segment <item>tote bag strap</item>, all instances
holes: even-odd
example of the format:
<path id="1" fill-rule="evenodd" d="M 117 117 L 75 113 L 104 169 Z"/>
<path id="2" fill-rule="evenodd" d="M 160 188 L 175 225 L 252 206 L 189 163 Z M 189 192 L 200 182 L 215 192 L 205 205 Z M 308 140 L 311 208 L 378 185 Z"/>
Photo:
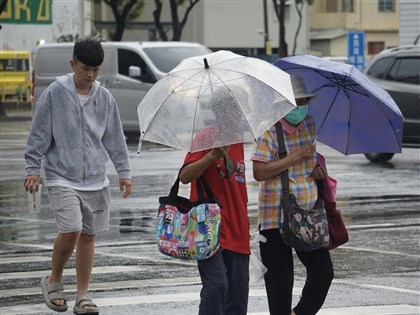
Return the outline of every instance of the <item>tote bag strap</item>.
<path id="1" fill-rule="evenodd" d="M 176 198 L 178 196 L 179 188 L 179 184 L 180 180 L 179 177 L 182 170 L 187 164 L 184 164 L 180 169 L 178 173 L 178 175 L 172 187 L 171 188 L 169 196 L 171 198 Z"/>
<path id="2" fill-rule="evenodd" d="M 201 200 L 206 198 L 206 196 L 209 198 L 214 198 L 214 195 L 210 187 L 204 178 L 204 176 L 200 176 L 200 177 L 196 179 L 197 194 L 200 201 Z M 205 192 L 205 196 L 204 194 Z"/>
<path id="3" fill-rule="evenodd" d="M 210 187 L 202 175 L 196 179 L 196 184 L 198 199 L 201 200 L 207 199 L 214 200 L 218 202 L 216 197 L 214 195 Z M 188 165 L 189 164 L 184 164 L 180 169 L 177 177 L 170 191 L 169 197 L 171 198 L 175 198 L 178 196 L 180 179 L 179 178 L 181 172 L 184 167 Z"/>

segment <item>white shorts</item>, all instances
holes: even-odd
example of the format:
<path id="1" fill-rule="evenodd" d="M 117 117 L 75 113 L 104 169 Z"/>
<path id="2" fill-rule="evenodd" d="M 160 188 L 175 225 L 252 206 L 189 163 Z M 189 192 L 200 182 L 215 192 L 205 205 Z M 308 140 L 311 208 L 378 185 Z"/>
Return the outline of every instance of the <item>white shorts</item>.
<path id="1" fill-rule="evenodd" d="M 55 216 L 59 233 L 66 233 L 82 231 L 85 235 L 96 235 L 102 232 L 109 230 L 110 206 L 110 190 L 109 186 L 97 191 L 82 191 L 60 186 L 47 187 L 50 204 Z"/>

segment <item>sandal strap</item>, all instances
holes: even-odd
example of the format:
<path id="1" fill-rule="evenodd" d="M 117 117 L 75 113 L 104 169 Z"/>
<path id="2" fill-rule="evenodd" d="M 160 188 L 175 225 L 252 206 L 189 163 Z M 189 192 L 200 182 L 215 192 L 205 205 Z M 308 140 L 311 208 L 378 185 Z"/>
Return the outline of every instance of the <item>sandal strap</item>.
<path id="1" fill-rule="evenodd" d="M 54 292 L 54 291 L 63 290 L 64 290 L 63 285 L 62 283 L 52 283 L 54 284 L 49 284 L 48 287 L 48 294 L 50 294 Z"/>
<path id="2" fill-rule="evenodd" d="M 48 297 L 51 302 L 57 300 L 61 300 L 66 301 L 66 300 L 63 294 L 59 292 L 52 292 L 48 294 Z"/>
<path id="3" fill-rule="evenodd" d="M 76 305 L 80 308 L 88 307 L 91 308 L 96 308 L 97 306 L 92 300 L 89 296 L 85 295 L 84 294 L 77 302 L 76 300 Z"/>

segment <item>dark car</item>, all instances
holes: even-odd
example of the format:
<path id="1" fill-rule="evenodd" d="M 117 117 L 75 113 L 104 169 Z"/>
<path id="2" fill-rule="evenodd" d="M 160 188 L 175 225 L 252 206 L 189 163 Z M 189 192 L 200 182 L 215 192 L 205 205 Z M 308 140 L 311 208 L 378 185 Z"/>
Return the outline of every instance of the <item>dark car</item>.
<path id="1" fill-rule="evenodd" d="M 403 46 L 385 50 L 373 57 L 369 62 L 363 72 L 375 83 L 387 91 L 391 96 L 399 107 L 404 117 L 403 134 L 403 146 L 408 147 L 420 147 L 420 45 L 412 45 L 408 46 Z M 370 161 L 377 162 L 384 162 L 388 161 L 393 157 L 394 153 L 370 153 L 365 155 Z"/>

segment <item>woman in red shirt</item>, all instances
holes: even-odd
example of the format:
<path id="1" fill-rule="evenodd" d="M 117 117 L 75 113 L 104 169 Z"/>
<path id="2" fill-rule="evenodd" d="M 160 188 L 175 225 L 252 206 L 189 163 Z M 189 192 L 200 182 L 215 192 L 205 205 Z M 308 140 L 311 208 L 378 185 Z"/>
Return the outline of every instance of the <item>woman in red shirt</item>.
<path id="1" fill-rule="evenodd" d="M 246 188 L 244 154 L 243 143 L 231 145 L 227 147 L 221 147 L 187 154 L 184 162 L 185 166 L 180 173 L 180 179 L 183 184 L 191 183 L 190 199 L 194 201 L 198 200 L 195 180 L 202 176 L 220 202 L 222 218 L 220 236 L 220 247 L 217 253 L 207 259 L 198 261 L 198 269 L 202 281 L 201 300 L 199 308 L 199 314 L 239 314 L 247 315 L 249 284 L 249 259 L 250 251 L 249 224 L 247 208 L 247 192 Z"/>

